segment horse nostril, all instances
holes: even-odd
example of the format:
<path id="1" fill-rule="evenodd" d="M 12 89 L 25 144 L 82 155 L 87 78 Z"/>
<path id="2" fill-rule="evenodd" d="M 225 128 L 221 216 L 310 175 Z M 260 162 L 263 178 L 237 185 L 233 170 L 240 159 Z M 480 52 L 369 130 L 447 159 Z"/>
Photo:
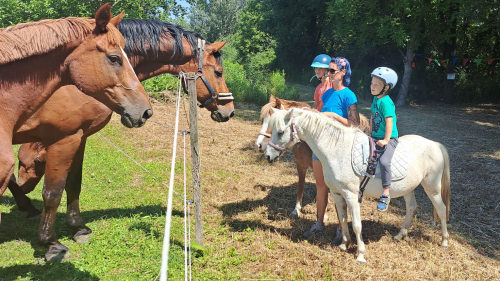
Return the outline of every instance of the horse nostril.
<path id="1" fill-rule="evenodd" d="M 145 111 L 143 115 L 143 118 L 148 119 L 153 115 L 153 113 L 151 109 L 149 109 Z"/>
<path id="2" fill-rule="evenodd" d="M 234 117 L 235 114 L 233 110 L 230 115 L 230 118 Z"/>

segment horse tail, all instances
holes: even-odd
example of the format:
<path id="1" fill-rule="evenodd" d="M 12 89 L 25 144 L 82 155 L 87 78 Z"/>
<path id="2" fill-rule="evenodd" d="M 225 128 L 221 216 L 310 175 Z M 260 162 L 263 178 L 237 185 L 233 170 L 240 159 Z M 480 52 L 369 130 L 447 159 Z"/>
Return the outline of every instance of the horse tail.
<path id="1" fill-rule="evenodd" d="M 438 143 L 439 148 L 440 148 L 443 155 L 444 161 L 444 166 L 441 181 L 441 196 L 444 203 L 446 207 L 446 221 L 450 220 L 449 219 L 450 201 L 451 192 L 450 185 L 450 173 L 449 156 L 446 148 L 440 143 Z M 434 217 L 435 221 L 439 221 L 439 215 L 438 217 L 435 207 L 434 210 Z"/>

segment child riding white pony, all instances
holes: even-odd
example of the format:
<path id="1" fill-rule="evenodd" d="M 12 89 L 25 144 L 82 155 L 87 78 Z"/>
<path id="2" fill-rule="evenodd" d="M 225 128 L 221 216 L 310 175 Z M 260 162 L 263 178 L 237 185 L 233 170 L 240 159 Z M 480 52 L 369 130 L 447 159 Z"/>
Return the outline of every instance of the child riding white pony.
<path id="1" fill-rule="evenodd" d="M 365 248 L 361 235 L 360 204 L 357 200 L 363 176 L 356 174 L 351 163 L 352 157 L 351 151 L 355 138 L 365 138 L 368 142 L 368 135 L 358 135 L 362 132 L 357 128 L 345 126 L 336 121 L 321 114 L 296 109 L 292 109 L 288 111 L 278 110 L 271 116 L 269 126 L 273 131 L 270 142 L 274 145 L 268 145 L 265 154 L 266 158 L 271 161 L 279 157 L 283 151 L 274 147 L 286 148 L 293 147 L 300 139 L 307 143 L 323 164 L 323 171 L 326 183 L 335 201 L 342 226 L 342 240 L 341 249 L 345 250 L 350 242 L 350 238 L 347 225 L 347 217 L 346 206 L 350 210 L 353 229 L 356 235 L 358 250 L 357 260 L 362 264 L 366 263 L 364 256 Z M 442 231 L 442 247 L 448 247 L 448 235 L 446 222 L 448 219 L 450 199 L 450 183 L 449 158 L 445 147 L 441 144 L 416 135 L 408 135 L 400 138 L 400 147 L 407 147 L 406 157 L 409 162 L 409 169 L 406 177 L 392 183 L 390 193 L 392 198 L 403 196 L 406 202 L 407 213 L 402 227 L 398 235 L 393 238 L 399 240 L 408 234 L 409 225 L 416 207 L 414 190 L 420 183 L 434 205 L 435 211 L 435 220 L 439 215 Z M 369 181 L 364 192 L 366 197 L 379 197 L 382 192 L 381 179 L 376 178 Z"/>

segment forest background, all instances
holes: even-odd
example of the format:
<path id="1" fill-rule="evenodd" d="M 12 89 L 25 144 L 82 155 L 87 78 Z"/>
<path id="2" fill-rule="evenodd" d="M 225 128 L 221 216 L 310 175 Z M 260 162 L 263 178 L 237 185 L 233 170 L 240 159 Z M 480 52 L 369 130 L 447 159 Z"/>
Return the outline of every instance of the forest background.
<path id="1" fill-rule="evenodd" d="M 299 94 L 297 84 L 316 86 L 318 82 L 310 65 L 317 54 L 346 57 L 351 62 L 352 74 L 350 87 L 360 99 L 370 99 L 370 71 L 379 66 L 386 66 L 394 69 L 398 73 L 399 81 L 391 96 L 398 106 L 414 102 L 420 103 L 440 101 L 448 103 L 500 103 L 500 75 L 499 71 L 500 51 L 500 0 L 494 0 L 334 0 L 330 1 L 310 0 L 188 0 L 184 1 L 166 0 L 119 0 L 111 2 L 114 15 L 125 9 L 127 18 L 154 19 L 169 21 L 201 34 L 210 42 L 225 40 L 228 44 L 222 49 L 224 61 L 224 76 L 237 101 L 251 102 L 260 105 L 266 103 L 271 94 L 287 99 L 298 99 Z M 5 27 L 22 22 L 71 16 L 89 16 L 106 1 L 71 0 L 36 0 L 32 1 L 0 0 L 0 26 Z M 153 92 L 175 87 L 175 81 L 167 77 L 159 77 L 145 81 L 146 89 Z M 456 79 L 447 79 L 453 72 Z"/>

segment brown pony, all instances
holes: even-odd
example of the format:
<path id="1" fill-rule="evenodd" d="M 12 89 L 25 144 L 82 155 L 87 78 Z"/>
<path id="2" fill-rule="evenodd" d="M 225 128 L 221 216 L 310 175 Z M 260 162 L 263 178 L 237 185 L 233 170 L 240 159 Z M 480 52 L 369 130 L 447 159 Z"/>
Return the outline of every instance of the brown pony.
<path id="1" fill-rule="evenodd" d="M 254 145 L 257 152 L 265 152 L 267 145 L 267 141 L 263 142 L 265 137 L 269 138 L 272 132 L 268 128 L 268 124 L 270 117 L 274 112 L 271 108 L 282 109 L 299 108 L 314 111 L 308 104 L 304 102 L 290 101 L 277 98 L 276 99 L 272 94 L 268 104 L 262 106 L 260 118 L 263 123 L 259 136 Z M 305 141 L 299 145 L 293 147 L 292 151 L 295 158 L 298 175 L 297 192 L 297 199 L 295 208 L 292 212 L 292 217 L 299 217 L 301 214 L 302 199 L 304 190 L 306 173 L 308 168 L 312 168 L 312 151 Z M 366 134 L 370 134 L 370 124 L 368 119 L 364 115 L 360 113 L 360 127 Z"/>
<path id="2" fill-rule="evenodd" d="M 126 42 L 116 27 L 122 17 L 111 18 L 111 5 L 105 4 L 99 8 L 94 19 L 86 18 L 69 18 L 54 20 L 44 20 L 37 22 L 20 24 L 0 30 L 0 196 L 4 193 L 14 168 L 15 161 L 12 146 L 13 135 L 28 119 L 56 90 L 64 85 L 74 84 L 86 94 L 95 98 L 122 116 L 122 123 L 128 127 L 139 127 L 153 114 L 147 95 L 132 69 L 123 50 Z M 59 118 L 64 119 L 68 112 L 64 112 Z"/>
<path id="3" fill-rule="evenodd" d="M 25 194 L 32 191 L 45 173 L 44 198 L 44 207 L 39 230 L 39 238 L 43 243 L 58 246 L 50 248 L 47 257 L 67 252 L 67 248 L 58 242 L 51 218 L 55 218 L 63 190 L 66 189 L 67 197 L 67 224 L 74 233 L 73 238 L 78 242 L 86 242 L 92 232 L 84 223 L 80 215 L 79 200 L 81 189 L 83 157 L 87 138 L 103 128 L 110 120 L 112 113 L 106 106 L 79 92 L 76 87 L 66 86 L 57 91 L 14 135 L 14 143 L 23 143 L 18 154 L 20 162 L 18 182 L 13 175 L 9 187 L 20 209 L 28 212 L 28 217 L 37 217 L 40 213 Z M 123 20 L 119 26 L 127 40 L 127 52 L 140 79 L 146 79 L 165 72 L 175 74 L 182 72 L 194 72 L 198 70 L 199 57 L 203 58 L 202 72 L 216 92 L 228 92 L 223 77 L 218 77 L 217 73 L 222 73 L 219 50 L 224 46 L 225 41 L 206 45 L 202 53 L 197 53 L 196 40 L 201 36 L 164 22 L 147 20 Z M 232 100 L 215 100 L 206 106 L 212 113 L 212 120 L 225 121 L 235 113 Z M 198 78 L 197 85 L 198 102 L 204 103 L 211 95 L 204 83 Z M 170 60 L 184 65 L 167 65 Z M 129 30 L 139 31 L 141 28 L 150 31 L 134 33 Z M 62 121 L 58 116 L 64 113 L 67 117 Z M 155 26 L 158 34 L 152 32 Z"/>

